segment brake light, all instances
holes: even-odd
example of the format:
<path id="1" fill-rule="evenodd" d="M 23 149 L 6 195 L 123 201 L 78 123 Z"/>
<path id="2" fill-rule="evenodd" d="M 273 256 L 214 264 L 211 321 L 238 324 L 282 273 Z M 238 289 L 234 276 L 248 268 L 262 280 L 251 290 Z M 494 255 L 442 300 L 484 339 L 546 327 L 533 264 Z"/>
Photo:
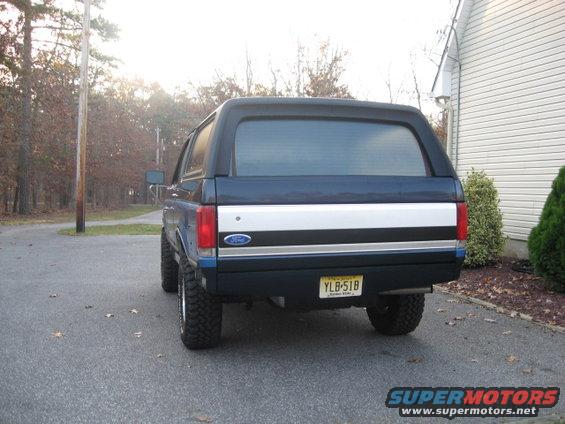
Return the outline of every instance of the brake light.
<path id="1" fill-rule="evenodd" d="M 457 228 L 456 230 L 457 240 L 462 241 L 466 240 L 468 235 L 468 209 L 466 203 L 457 203 Z"/>
<path id="2" fill-rule="evenodd" d="M 197 208 L 196 215 L 197 245 L 199 251 L 206 249 L 214 249 L 216 245 L 217 234 L 216 229 L 216 210 L 215 206 L 201 206 Z"/>

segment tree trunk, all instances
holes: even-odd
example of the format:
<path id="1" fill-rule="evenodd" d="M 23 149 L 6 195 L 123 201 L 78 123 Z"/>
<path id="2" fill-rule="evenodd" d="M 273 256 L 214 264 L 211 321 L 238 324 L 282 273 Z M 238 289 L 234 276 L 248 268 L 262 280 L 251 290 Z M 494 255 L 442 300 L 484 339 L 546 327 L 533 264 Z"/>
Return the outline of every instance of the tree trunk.
<path id="1" fill-rule="evenodd" d="M 108 208 L 109 204 L 109 190 L 108 185 L 107 183 L 104 187 L 104 193 L 103 206 L 106 208 Z"/>
<path id="2" fill-rule="evenodd" d="M 22 84 L 22 96 L 21 121 L 19 135 L 18 168 L 17 184 L 18 188 L 18 213 L 25 215 L 30 214 L 30 181 L 31 159 L 31 122 L 32 116 L 31 112 L 32 100 L 32 41 L 31 37 L 32 31 L 32 12 L 31 1 L 27 0 L 24 12 L 24 24 L 23 63 L 21 72 Z"/>
<path id="3" fill-rule="evenodd" d="M 34 184 L 32 184 L 31 187 L 31 208 L 35 210 L 37 207 L 37 195 L 36 188 Z"/>
<path id="4" fill-rule="evenodd" d="M 98 188 L 96 182 L 93 182 L 92 189 L 92 204 L 94 208 L 96 208 L 98 199 Z"/>
<path id="5" fill-rule="evenodd" d="M 38 181 L 34 181 L 31 188 L 32 192 L 32 207 L 34 210 L 37 209 L 38 205 L 38 198 L 40 189 L 38 189 L 37 182 Z"/>
<path id="6" fill-rule="evenodd" d="M 52 210 L 53 207 L 52 202 L 53 194 L 52 190 L 49 189 L 45 194 L 45 199 L 46 209 L 48 210 Z"/>
<path id="7" fill-rule="evenodd" d="M 19 190 L 17 185 L 14 191 L 13 205 L 12 210 L 13 213 L 16 213 L 18 209 L 18 199 L 19 197 L 18 192 Z"/>

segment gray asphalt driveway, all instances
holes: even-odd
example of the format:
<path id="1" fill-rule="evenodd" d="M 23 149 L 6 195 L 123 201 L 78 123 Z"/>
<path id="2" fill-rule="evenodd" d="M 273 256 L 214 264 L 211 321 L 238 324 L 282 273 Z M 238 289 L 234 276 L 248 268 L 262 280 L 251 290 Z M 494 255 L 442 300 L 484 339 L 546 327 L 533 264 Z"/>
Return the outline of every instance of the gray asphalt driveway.
<path id="1" fill-rule="evenodd" d="M 162 292 L 159 281 L 159 238 L 155 236 L 68 237 L 55 234 L 60 225 L 0 227 L 0 423 L 63 422 L 281 423 L 318 422 L 330 423 L 407 422 L 383 405 L 388 389 L 394 386 L 563 386 L 565 381 L 564 361 L 565 336 L 440 294 L 429 295 L 423 323 L 411 336 L 391 338 L 374 333 L 363 310 L 355 309 L 291 314 L 260 303 L 249 310 L 239 305 L 225 306 L 223 344 L 216 350 L 189 352 L 177 337 L 176 296 Z M 158 212 L 128 222 L 158 222 Z M 544 414 L 565 410 L 563 399 L 554 410 L 543 410 Z M 517 358 L 515 363 L 506 362 L 509 354 Z"/>

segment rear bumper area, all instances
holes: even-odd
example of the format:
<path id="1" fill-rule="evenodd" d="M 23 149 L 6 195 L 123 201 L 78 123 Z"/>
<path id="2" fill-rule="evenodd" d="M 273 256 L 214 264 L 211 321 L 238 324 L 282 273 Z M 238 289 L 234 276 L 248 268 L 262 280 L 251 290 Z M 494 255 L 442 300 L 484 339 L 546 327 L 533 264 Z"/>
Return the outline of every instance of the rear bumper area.
<path id="1" fill-rule="evenodd" d="M 367 306 L 383 292 L 406 289 L 430 289 L 433 284 L 455 280 L 459 277 L 462 259 L 456 257 L 453 251 L 448 252 L 420 253 L 397 255 L 352 255 L 336 257 L 312 258 L 250 258 L 243 262 L 220 259 L 217 269 L 204 272 L 207 279 L 206 288 L 212 294 L 228 296 L 282 297 L 313 306 L 318 305 L 322 307 Z M 324 276 L 358 275 L 363 274 L 363 290 L 361 296 L 336 299 L 319 299 L 319 290 L 320 278 Z"/>
<path id="2" fill-rule="evenodd" d="M 457 255 L 457 251 L 450 248 L 445 249 L 423 250 L 411 250 L 378 252 L 327 253 L 323 254 L 301 255 L 256 256 L 238 257 L 222 257 L 218 259 L 218 273 L 223 274 L 246 272 L 315 269 L 338 268 L 374 267 L 384 265 L 410 265 L 452 263 L 460 266 Z"/>

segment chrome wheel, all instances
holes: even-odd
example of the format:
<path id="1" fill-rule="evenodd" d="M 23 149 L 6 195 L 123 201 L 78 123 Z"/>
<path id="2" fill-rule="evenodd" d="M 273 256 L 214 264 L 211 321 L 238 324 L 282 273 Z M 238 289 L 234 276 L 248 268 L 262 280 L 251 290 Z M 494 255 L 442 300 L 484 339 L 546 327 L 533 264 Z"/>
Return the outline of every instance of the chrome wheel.
<path id="1" fill-rule="evenodd" d="M 186 320 L 186 296 L 185 279 L 179 267 L 179 273 L 178 296 L 178 309 L 179 311 L 180 329 L 182 335 L 184 332 Z"/>

